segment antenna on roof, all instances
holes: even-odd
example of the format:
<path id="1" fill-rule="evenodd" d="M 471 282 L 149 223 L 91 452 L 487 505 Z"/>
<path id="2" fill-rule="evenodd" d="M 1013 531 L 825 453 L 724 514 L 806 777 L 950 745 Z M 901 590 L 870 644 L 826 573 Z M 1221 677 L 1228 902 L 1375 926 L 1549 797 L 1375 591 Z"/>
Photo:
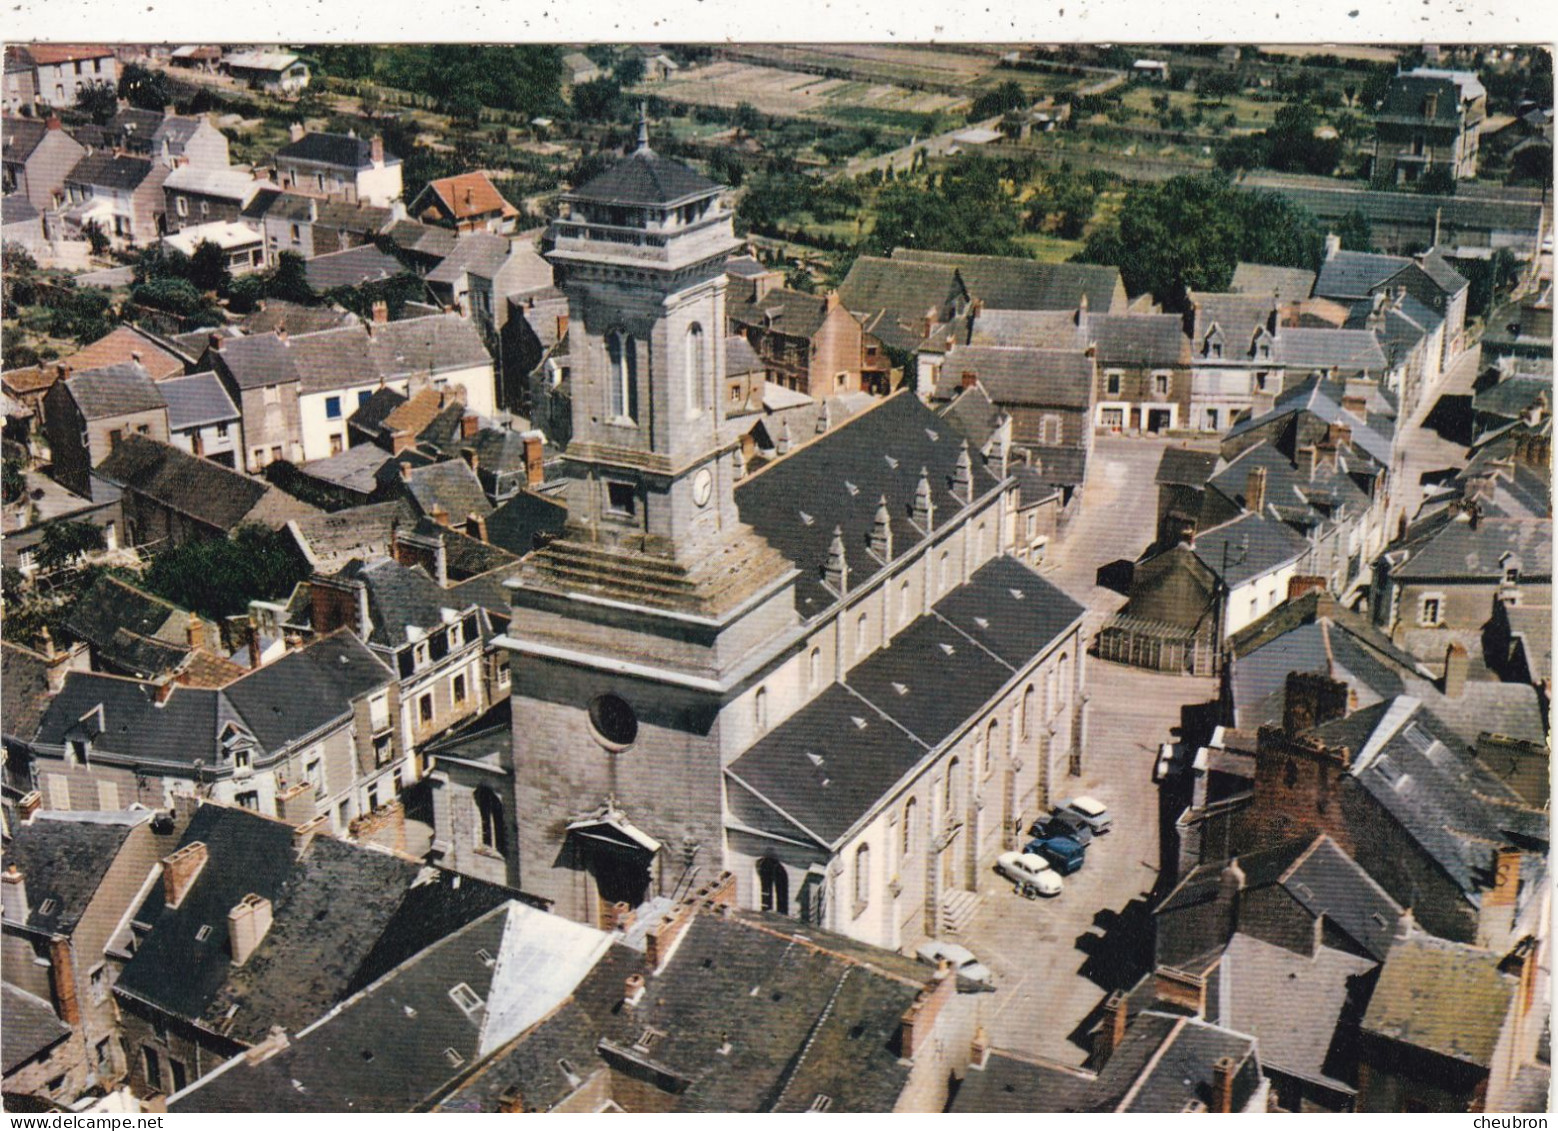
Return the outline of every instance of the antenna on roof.
<path id="1" fill-rule="evenodd" d="M 639 105 L 638 135 L 637 142 L 637 152 L 650 152 L 648 136 L 647 104 L 642 100 Z"/>

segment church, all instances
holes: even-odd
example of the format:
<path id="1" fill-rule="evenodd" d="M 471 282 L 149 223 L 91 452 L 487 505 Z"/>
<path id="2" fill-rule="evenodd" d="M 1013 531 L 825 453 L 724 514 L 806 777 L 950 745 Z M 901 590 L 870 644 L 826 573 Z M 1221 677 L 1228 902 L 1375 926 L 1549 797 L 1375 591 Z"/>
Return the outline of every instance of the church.
<path id="1" fill-rule="evenodd" d="M 572 426 L 561 469 L 568 526 L 509 582 L 512 747 L 488 765 L 478 821 L 486 860 L 503 880 L 552 901 L 554 912 L 607 928 L 730 870 L 743 905 L 777 911 L 869 943 L 898 948 L 957 929 L 973 912 L 982 873 L 1079 769 L 1086 738 L 1082 607 L 1005 551 L 1016 494 L 1004 449 L 980 456 L 954 427 L 906 391 L 887 398 L 754 470 L 744 465 L 738 421 L 725 418 L 726 260 L 738 246 L 721 186 L 652 151 L 643 125 L 635 152 L 567 196 L 547 253 L 569 306 Z"/>

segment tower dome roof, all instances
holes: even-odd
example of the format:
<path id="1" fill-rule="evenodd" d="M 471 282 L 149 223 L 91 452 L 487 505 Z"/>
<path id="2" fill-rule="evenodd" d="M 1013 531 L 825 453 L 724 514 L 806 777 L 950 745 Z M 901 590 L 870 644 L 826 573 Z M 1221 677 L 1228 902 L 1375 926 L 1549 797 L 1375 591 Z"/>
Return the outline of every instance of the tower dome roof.
<path id="1" fill-rule="evenodd" d="M 611 168 L 564 197 L 569 200 L 621 206 L 640 206 L 671 207 L 718 193 L 723 187 L 677 162 L 660 156 L 646 146 L 642 146 Z"/>

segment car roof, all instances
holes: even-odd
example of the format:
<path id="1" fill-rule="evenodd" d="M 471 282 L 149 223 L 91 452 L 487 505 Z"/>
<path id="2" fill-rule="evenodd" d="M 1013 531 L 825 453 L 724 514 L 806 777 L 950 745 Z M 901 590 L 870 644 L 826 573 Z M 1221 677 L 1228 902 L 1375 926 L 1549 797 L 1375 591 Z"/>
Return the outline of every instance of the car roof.
<path id="1" fill-rule="evenodd" d="M 1089 795 L 1082 795 L 1067 803 L 1069 807 L 1094 815 L 1100 814 L 1106 811 L 1106 806 Z"/>

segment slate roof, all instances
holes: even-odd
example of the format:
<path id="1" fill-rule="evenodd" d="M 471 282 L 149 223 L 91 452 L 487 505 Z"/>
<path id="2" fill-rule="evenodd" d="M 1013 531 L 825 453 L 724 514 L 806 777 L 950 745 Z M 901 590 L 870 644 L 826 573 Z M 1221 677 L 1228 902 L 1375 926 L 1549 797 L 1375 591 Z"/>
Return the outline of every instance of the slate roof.
<path id="1" fill-rule="evenodd" d="M 6 1022 L 0 1034 L 0 1057 L 5 1075 L 9 1076 L 12 1072 L 34 1058 L 40 1057 L 72 1035 L 72 1028 L 61 1021 L 50 1004 L 6 981 L 0 985 L 0 999 Z"/>
<path id="2" fill-rule="evenodd" d="M 47 678 L 47 666 L 44 656 L 8 641 L 0 641 L 0 723 L 6 736 L 27 740 L 35 734 L 51 696 Z"/>
<path id="3" fill-rule="evenodd" d="M 937 412 L 967 439 L 972 450 L 983 452 L 1001 425 L 1005 414 L 992 400 L 982 384 L 977 383 L 971 388 L 958 390 L 950 401 L 940 407 Z"/>
<path id="4" fill-rule="evenodd" d="M 714 194 L 722 190 L 722 186 L 698 174 L 681 163 L 659 156 L 645 145 L 582 186 L 563 195 L 565 200 L 612 205 L 670 207 Z"/>
<path id="5" fill-rule="evenodd" d="M 1395 943 L 1387 959 L 1361 1024 L 1364 1031 L 1483 1068 L 1489 1067 L 1507 1015 L 1518 989 L 1518 980 L 1499 971 L 1499 954 L 1417 933 Z"/>
<path id="6" fill-rule="evenodd" d="M 1350 445 L 1342 448 L 1335 464 L 1321 462 L 1312 476 L 1275 443 L 1269 442 L 1252 445 L 1214 475 L 1209 482 L 1231 500 L 1248 508 L 1246 493 L 1250 471 L 1258 467 L 1266 470 L 1265 514 L 1274 514 L 1302 531 L 1357 520 L 1371 506 L 1371 498 L 1354 477 L 1354 473 L 1368 470 L 1370 462 L 1366 454 Z"/>
<path id="7" fill-rule="evenodd" d="M 440 507 L 447 512 L 452 522 L 463 522 L 468 515 L 475 514 L 484 517 L 490 515 L 494 508 L 485 493 L 477 476 L 464 460 L 452 459 L 412 469 L 409 480 L 403 481 L 402 488 L 423 516 L 430 516 Z"/>
<path id="8" fill-rule="evenodd" d="M 266 182 L 257 181 L 253 175 L 240 169 L 228 168 L 218 169 L 198 168 L 194 166 L 182 166 L 173 170 L 164 182 L 164 189 L 194 193 L 231 199 L 243 203 Z"/>
<path id="9" fill-rule="evenodd" d="M 1330 256 L 1322 264 L 1313 290 L 1316 296 L 1347 299 L 1367 297 L 1373 289 L 1384 284 L 1412 264 L 1409 258 L 1381 254 L 1342 250 Z"/>
<path id="10" fill-rule="evenodd" d="M 1189 342 L 1184 333 L 1180 316 L 1171 314 L 1089 314 L 1086 320 L 1087 335 L 1097 347 L 1097 364 L 1101 367 L 1170 367 L 1186 365 L 1189 360 Z"/>
<path id="11" fill-rule="evenodd" d="M 108 647 L 115 633 L 123 629 L 145 637 L 153 637 L 175 644 L 185 644 L 190 614 L 171 603 L 110 574 L 97 575 L 90 587 L 72 604 L 64 626 L 75 637 L 99 647 Z"/>
<path id="12" fill-rule="evenodd" d="M 391 531 L 397 525 L 407 525 L 415 521 L 415 513 L 406 499 L 394 500 L 346 509 L 332 513 L 319 513 L 296 519 L 288 525 L 315 569 L 331 571 L 352 558 L 363 558 L 386 553 Z"/>
<path id="13" fill-rule="evenodd" d="M 842 529 L 851 587 L 860 585 L 884 568 L 868 550 L 868 540 L 880 499 L 886 496 L 895 552 L 901 554 L 927 537 L 909 518 L 922 468 L 927 471 L 934 510 L 932 521 L 938 530 L 967 505 L 950 491 L 953 473 L 965 440 L 909 392 L 899 392 L 751 475 L 735 487 L 740 517 L 802 571 L 796 582 L 797 607 L 805 618 L 815 616 L 838 600 L 823 584 L 821 572 L 836 527 Z M 997 480 L 977 457 L 972 463 L 972 497 L 978 499 L 996 488 Z"/>
<path id="14" fill-rule="evenodd" d="M 258 669 L 225 688 L 222 694 L 266 751 L 274 751 L 351 713 L 353 701 L 395 681 L 393 673 L 352 632 L 340 630 L 320 637 Z"/>
<path id="15" fill-rule="evenodd" d="M 289 337 L 284 341 L 273 334 L 228 339 L 212 360 L 219 369 L 229 375 L 240 390 L 296 381 L 306 393 L 407 378 L 414 374 L 435 374 L 492 364 L 478 330 L 470 321 L 452 313 L 376 325 L 372 329 L 360 324 Z"/>
<path id="16" fill-rule="evenodd" d="M 928 313 L 933 321 L 940 321 L 951 314 L 956 305 L 968 299 L 968 292 L 954 268 L 939 264 L 859 255 L 838 288 L 841 304 L 862 319 L 863 328 L 890 348 L 904 352 L 914 351 L 924 337 L 924 320 Z"/>
<path id="17" fill-rule="evenodd" d="M 215 373 L 210 371 L 182 377 L 171 378 L 159 383 L 157 388 L 167 402 L 169 429 L 176 432 L 206 425 L 239 420 L 240 414 Z"/>
<path id="18" fill-rule="evenodd" d="M 1462 112 L 1460 93 L 1457 84 L 1446 76 L 1412 73 L 1395 75 L 1391 80 L 1378 114 L 1389 119 L 1411 119 L 1441 125 L 1455 126 L 1459 122 Z M 1434 113 L 1431 117 L 1426 112 L 1428 95 L 1438 95 Z"/>
<path id="19" fill-rule="evenodd" d="M 1263 514 L 1247 513 L 1197 535 L 1190 550 L 1215 575 L 1222 574 L 1226 560 L 1225 583 L 1233 589 L 1295 560 L 1308 550 L 1308 543 L 1284 524 Z"/>
<path id="20" fill-rule="evenodd" d="M 80 184 L 112 191 L 125 191 L 137 189 L 158 169 L 164 168 L 148 159 L 107 152 L 96 152 L 81 159 L 65 178 L 68 183 Z"/>
<path id="21" fill-rule="evenodd" d="M 64 813 L 48 819 L 10 825 L 5 854 L 6 867 L 15 866 L 25 877 L 30 914 L 23 925 L 45 937 L 54 934 L 72 935 L 135 826 L 150 818 L 150 811 L 120 821 L 74 820 Z"/>
<path id="22" fill-rule="evenodd" d="M 1294 302 L 1310 297 L 1316 281 L 1316 273 L 1305 269 L 1241 262 L 1236 265 L 1229 290 L 1237 293 L 1265 298 L 1275 296 L 1278 302 Z"/>
<path id="23" fill-rule="evenodd" d="M 1356 189 L 1337 184 L 1296 183 L 1282 174 L 1249 173 L 1234 186 L 1245 191 L 1275 193 L 1300 206 L 1323 221 L 1341 218 L 1356 210 L 1374 225 L 1408 225 L 1431 230 L 1437 219 L 1447 231 L 1516 233 L 1528 242 L 1533 252 L 1545 207 L 1538 201 L 1514 201 L 1471 196 L 1441 196 L 1402 192 Z M 1487 239 L 1469 241 L 1487 246 Z M 1316 286 L 1316 295 L 1327 293 Z"/>
<path id="24" fill-rule="evenodd" d="M 427 631 L 442 625 L 442 610 L 462 611 L 451 594 L 444 590 L 421 569 L 407 566 L 385 557 L 368 563 L 353 562 L 333 576 L 344 581 L 359 580 L 366 586 L 371 630 L 368 643 L 393 649 L 404 646 L 408 641 L 407 628 L 412 627 Z"/>
<path id="25" fill-rule="evenodd" d="M 389 279 L 405 272 L 400 262 L 372 244 L 364 244 L 357 247 L 317 256 L 306 261 L 305 269 L 308 282 L 315 291 L 322 292 L 339 287 L 353 287 Z"/>
<path id="26" fill-rule="evenodd" d="M 1327 835 L 1322 834 L 1314 840 L 1278 881 L 1312 917 L 1323 916 L 1375 961 L 1383 961 L 1390 947 L 1394 931 L 1403 910 L 1368 874 L 1362 867 Z"/>
<path id="27" fill-rule="evenodd" d="M 646 1068 L 670 1082 L 671 1091 L 656 1094 L 676 1112 L 806 1111 L 820 1094 L 829 1097 L 833 1112 L 882 1112 L 892 1110 L 909 1078 L 910 1066 L 897 1057 L 900 1018 L 932 975 L 928 966 L 812 928 L 799 935 L 795 921 L 769 913 L 736 911 L 726 916 L 697 913 L 639 1008 L 621 1008 L 623 979 L 630 973 L 648 974 L 642 956 L 622 945 L 612 947 L 574 993 L 573 1003 L 507 1047 L 438 1106 L 445 1111 L 496 1110 L 509 1089 L 517 1089 L 536 1109 L 545 1110 L 573 1091 L 557 1062 L 565 1057 L 583 1078 L 609 1066 L 641 1080 Z M 646 1054 L 632 1050 L 647 1026 L 663 1033 Z M 724 1041 L 731 1046 L 726 1055 L 711 1054 Z"/>
<path id="28" fill-rule="evenodd" d="M 0 122 L 3 126 L 3 158 L 8 161 L 25 162 L 49 132 L 45 121 L 34 118 L 25 118 L 7 113 Z M 10 207 L 13 195 L 7 194 L 6 207 Z"/>
<path id="29" fill-rule="evenodd" d="M 1507 553 L 1518 558 L 1521 580 L 1551 580 L 1552 571 L 1552 523 L 1550 518 L 1482 518 L 1475 529 L 1463 514 L 1437 524 L 1419 538 L 1411 539 L 1409 557 L 1390 571 L 1397 581 L 1468 580 L 1502 580 L 1505 568 L 1504 557 Z"/>
<path id="30" fill-rule="evenodd" d="M 956 268 L 972 297 L 982 300 L 986 308 L 1006 310 L 1076 310 L 1085 295 L 1090 309 L 1101 314 L 1113 312 L 1117 294 L 1124 291 L 1117 267 L 1071 263 L 1044 263 L 1024 258 L 974 255 L 897 247 L 892 253 L 892 260 L 933 264 Z"/>
<path id="31" fill-rule="evenodd" d="M 1166 448 L 1161 456 L 1155 478 L 1156 484 L 1202 487 L 1208 482 L 1220 458 L 1218 453 L 1181 448 Z"/>
<path id="32" fill-rule="evenodd" d="M 1472 406 L 1475 412 L 1514 420 L 1536 403 L 1539 397 L 1544 397 L 1548 407 L 1552 406 L 1554 394 L 1554 383 L 1552 377 L 1518 374 L 1501 381 L 1473 397 Z"/>
<path id="33" fill-rule="evenodd" d="M 1085 1110 L 1094 1081 L 1093 1074 L 1068 1066 L 1043 1062 L 1008 1050 L 992 1050 L 984 1068 L 970 1067 L 946 1109 L 951 1114 L 1020 1114 L 1030 1116 L 1036 1112 L 1065 1112 Z"/>
<path id="34" fill-rule="evenodd" d="M 1361 330 L 1297 327 L 1283 327 L 1277 337 L 1275 355 L 1282 364 L 1290 368 L 1317 370 L 1344 376 L 1352 373 L 1381 375 L 1389 366 L 1378 339 L 1371 331 Z"/>
<path id="35" fill-rule="evenodd" d="M 1261 416 L 1247 418 L 1234 424 L 1224 435 L 1225 443 L 1293 414 L 1306 413 L 1327 424 L 1345 424 L 1351 429 L 1352 443 L 1382 467 L 1391 466 L 1395 422 L 1388 416 L 1368 409 L 1362 420 L 1340 406 L 1343 389 L 1341 382 L 1329 382 L 1312 375 L 1285 389 L 1277 398 L 1273 408 Z"/>
<path id="36" fill-rule="evenodd" d="M 1152 1060 L 1133 1083 L 1134 1094 L 1127 1094 L 1113 1110 L 1129 1112 L 1180 1113 L 1194 1100 L 1210 1108 L 1212 1101 L 1213 1065 L 1226 1056 L 1240 1066 L 1233 1083 L 1232 1110 L 1241 1112 L 1261 1080 L 1254 1038 L 1191 1018 L 1173 1018 L 1158 1014 L 1142 1013 L 1100 1074 L 1100 1086 L 1109 1081 L 1118 1060 L 1122 1067 L 1130 1063 L 1128 1046 L 1139 1040 L 1154 1051 Z M 1156 1027 L 1167 1024 L 1170 1030 L 1167 1036 L 1159 1040 Z M 1149 1019 L 1156 1023 L 1152 1028 L 1145 1022 Z"/>
<path id="37" fill-rule="evenodd" d="M 166 905 L 162 885 L 156 886 L 133 918 L 151 927 L 122 973 L 116 989 L 246 1044 L 262 1040 L 278 1024 L 295 1034 L 412 955 L 509 900 L 518 893 L 468 877 L 459 877 L 392 854 L 372 851 L 326 836 L 314 836 L 299 851 L 292 826 L 238 808 L 207 804 L 197 809 L 179 844 L 205 843 L 209 859 L 177 908 Z M 250 892 L 272 901 L 273 925 L 247 963 L 239 968 L 231 964 L 227 912 Z M 211 928 L 205 940 L 198 937 L 201 927 Z"/>
<path id="38" fill-rule="evenodd" d="M 1078 312 L 1065 310 L 1006 310 L 982 308 L 961 321 L 961 332 L 957 336 L 962 344 L 1038 348 L 1084 348 L 1087 343 L 1086 322 L 1083 318 L 1079 324 Z M 934 330 L 930 338 L 937 337 Z"/>
<path id="39" fill-rule="evenodd" d="M 1094 362 L 1080 349 L 1038 349 L 977 346 L 956 346 L 947 352 L 933 396 L 937 400 L 949 399 L 960 386 L 963 372 L 972 372 L 976 375 L 993 401 L 1000 405 L 1085 408 L 1091 403 L 1093 392 Z"/>
<path id="40" fill-rule="evenodd" d="M 381 483 L 380 472 L 395 460 L 387 451 L 373 444 L 357 444 L 334 455 L 298 464 L 298 471 L 309 478 L 338 487 L 367 498 L 377 490 Z"/>
<path id="41" fill-rule="evenodd" d="M 98 475 L 218 530 L 229 532 L 246 521 L 277 525 L 287 519 L 310 513 L 315 509 L 262 482 L 172 446 L 139 435 L 127 435 L 97 467 Z"/>
<path id="42" fill-rule="evenodd" d="M 372 167 L 371 146 L 369 139 L 333 133 L 311 132 L 277 150 L 275 158 L 297 160 L 342 167 L 353 171 Z M 385 165 L 399 164 L 400 158 L 385 152 Z"/>
<path id="43" fill-rule="evenodd" d="M 0 216 L 6 226 L 17 224 L 30 224 L 40 219 L 41 214 L 27 198 L 19 194 L 13 193 L 5 196 L 0 204 Z"/>
<path id="44" fill-rule="evenodd" d="M 754 744 L 726 770 L 733 781 L 793 826 L 798 826 L 826 846 L 836 843 L 927 755 L 980 711 L 1019 671 L 1082 615 L 1082 608 L 1023 564 L 1007 557 L 988 563 L 892 639 L 892 643 L 852 669 L 843 685 L 831 687 Z"/>
<path id="45" fill-rule="evenodd" d="M 75 402 L 85 419 L 91 421 L 166 408 L 166 402 L 158 385 L 141 365 L 133 361 L 69 375 L 63 386 Z"/>
<path id="46" fill-rule="evenodd" d="M 537 540 L 546 536 L 561 534 L 567 519 L 567 507 L 560 503 L 527 490 L 523 490 L 495 508 L 486 518 L 488 541 L 517 555 L 523 555 L 536 548 Z"/>
<path id="47" fill-rule="evenodd" d="M 466 273 L 472 273 L 490 279 L 511 254 L 511 242 L 507 237 L 483 231 L 461 233 L 452 248 L 439 264 L 425 276 L 429 283 L 452 285 L 460 281 Z"/>
<path id="48" fill-rule="evenodd" d="M 1253 358 L 1255 333 L 1263 328 L 1270 332 L 1275 306 L 1271 295 L 1209 292 L 1192 292 L 1190 298 L 1195 308 L 1194 327 L 1194 352 L 1198 358 L 1205 356 L 1205 339 L 1214 326 L 1220 331 L 1224 345 L 1224 358 L 1243 360 Z"/>
<path id="49" fill-rule="evenodd" d="M 735 324 L 765 329 L 773 333 L 810 340 L 822 327 L 830 311 L 827 298 L 779 287 L 768 291 L 759 299 L 750 299 L 727 304 L 727 316 Z"/>

